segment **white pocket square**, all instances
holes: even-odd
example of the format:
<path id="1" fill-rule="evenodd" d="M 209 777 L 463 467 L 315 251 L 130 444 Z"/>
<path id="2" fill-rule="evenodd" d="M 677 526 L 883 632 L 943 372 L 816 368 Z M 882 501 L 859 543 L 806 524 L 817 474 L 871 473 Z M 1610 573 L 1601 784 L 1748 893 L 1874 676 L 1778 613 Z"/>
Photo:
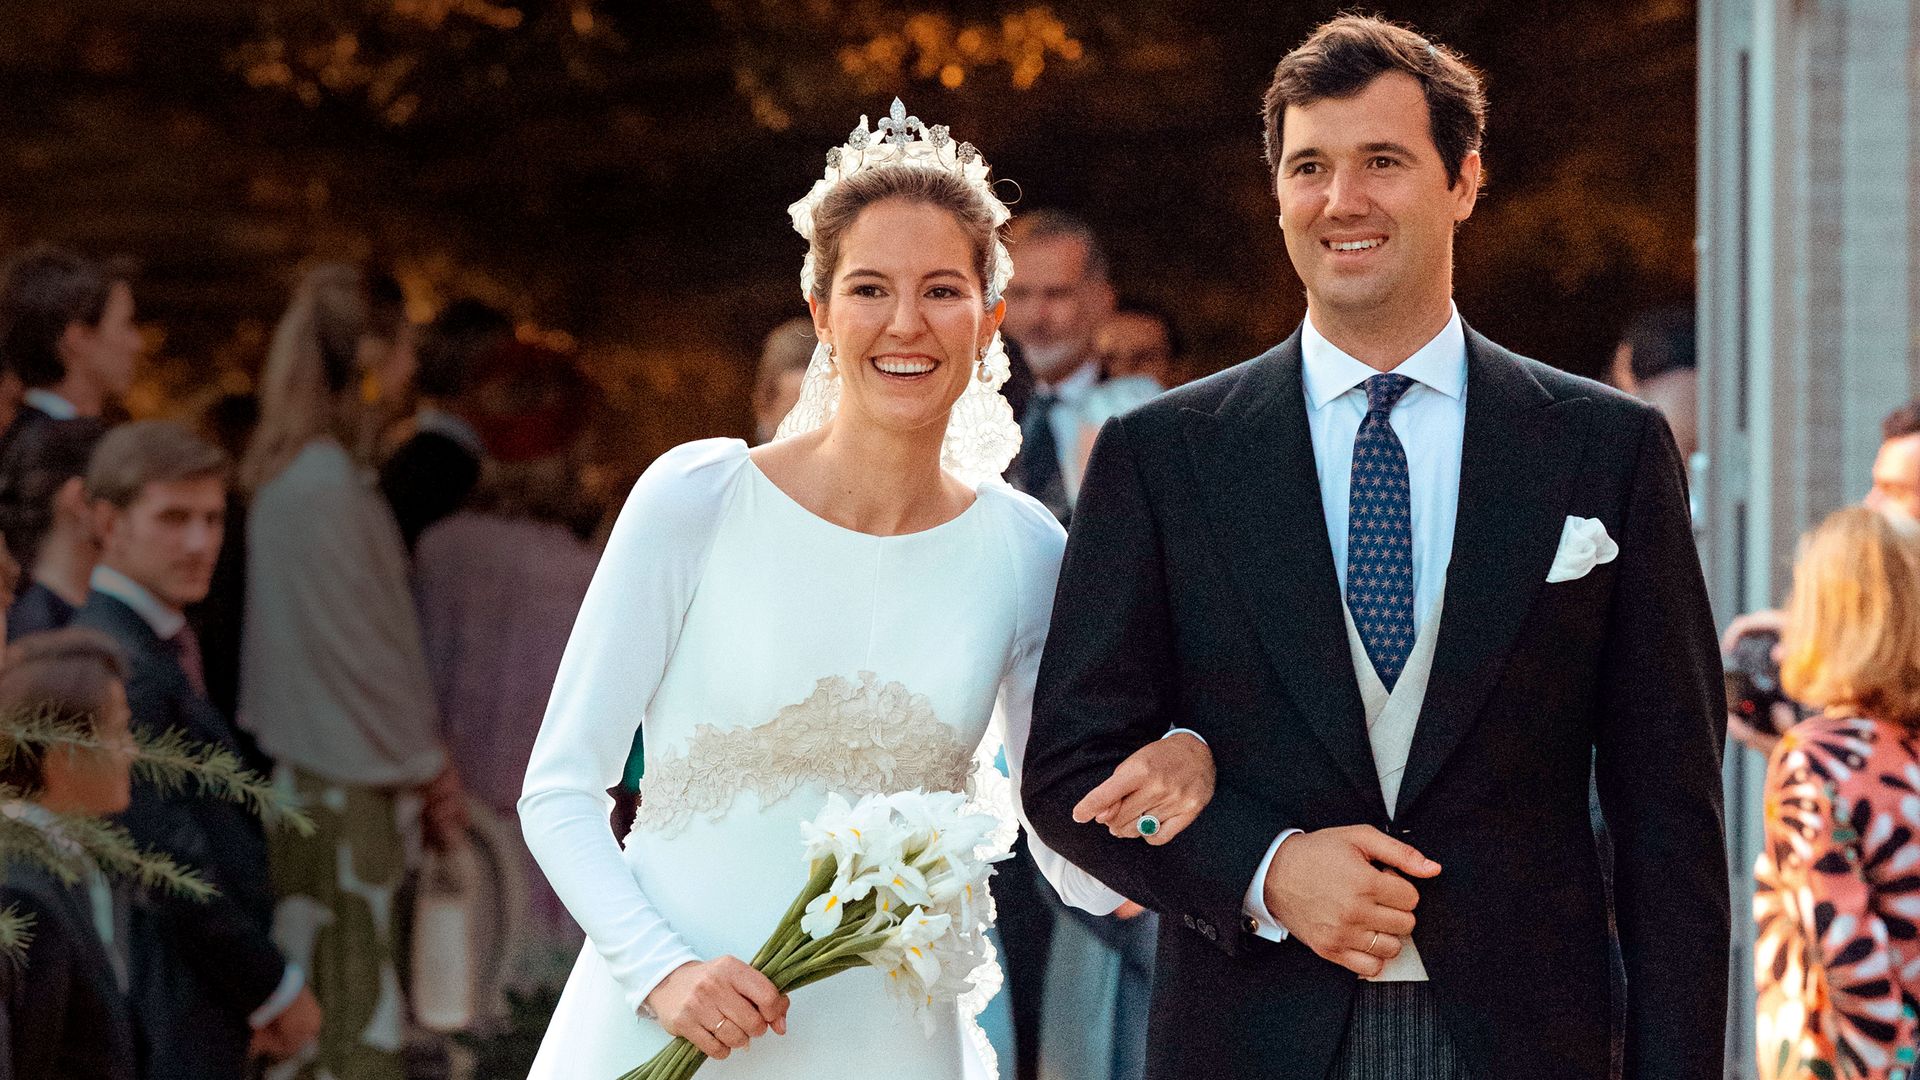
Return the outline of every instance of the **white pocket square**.
<path id="1" fill-rule="evenodd" d="M 1584 577 L 1596 566 L 1613 561 L 1619 555 L 1619 546 L 1608 534 L 1600 519 L 1569 516 L 1566 520 L 1554 560 L 1546 578 L 1547 583 L 1566 582 Z"/>

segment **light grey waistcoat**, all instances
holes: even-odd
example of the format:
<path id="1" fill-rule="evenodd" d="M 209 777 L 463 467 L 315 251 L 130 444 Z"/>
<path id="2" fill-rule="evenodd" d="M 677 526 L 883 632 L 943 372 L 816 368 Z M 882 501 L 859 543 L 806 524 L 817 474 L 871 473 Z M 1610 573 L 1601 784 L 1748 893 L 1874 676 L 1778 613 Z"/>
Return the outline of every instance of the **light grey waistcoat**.
<path id="1" fill-rule="evenodd" d="M 1348 641 L 1365 714 L 1372 754 L 1385 806 L 1393 814 L 1431 672 L 1444 602 L 1436 599 L 1430 616 L 1422 623 L 1407 662 L 1392 692 L 1388 692 L 1372 665 L 1351 614 L 1343 605 Z M 1410 936 L 1402 940 L 1403 949 L 1372 981 L 1427 981 L 1428 975 Z"/>

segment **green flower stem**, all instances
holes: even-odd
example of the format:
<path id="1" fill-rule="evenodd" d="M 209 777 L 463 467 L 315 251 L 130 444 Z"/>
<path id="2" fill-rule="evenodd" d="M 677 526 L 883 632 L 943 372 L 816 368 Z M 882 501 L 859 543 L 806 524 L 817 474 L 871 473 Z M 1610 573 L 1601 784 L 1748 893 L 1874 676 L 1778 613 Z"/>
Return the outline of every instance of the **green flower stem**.
<path id="1" fill-rule="evenodd" d="M 857 910 L 859 904 L 850 909 L 848 915 L 840 927 L 827 936 L 816 941 L 808 940 L 797 949 L 785 956 L 778 959 L 764 973 L 779 986 L 781 980 L 780 976 L 804 967 L 822 955 L 836 948 L 838 944 L 859 933 L 860 928 L 871 914 L 871 905 L 867 904 L 869 910 L 863 913 Z"/>
<path id="2" fill-rule="evenodd" d="M 848 937 L 832 948 L 815 955 L 802 962 L 792 964 L 769 977 L 784 992 L 788 991 L 794 983 L 815 971 L 857 958 L 862 954 L 873 950 L 885 943 L 887 935 L 880 933 Z"/>
<path id="3" fill-rule="evenodd" d="M 831 854 L 821 859 L 806 884 L 777 924 L 776 929 L 754 959 L 753 966 L 759 968 L 772 959 L 776 943 L 785 944 L 786 936 L 792 932 L 798 932 L 799 921 L 808 903 L 827 888 L 837 872 L 837 860 Z"/>
<path id="4" fill-rule="evenodd" d="M 786 991 L 790 993 L 795 990 L 849 970 L 870 965 L 868 961 L 862 958 L 855 957 L 816 969 L 799 976 L 787 986 Z"/>
<path id="5" fill-rule="evenodd" d="M 768 974 L 781 968 L 797 953 L 808 945 L 811 939 L 796 925 L 787 931 L 779 947 L 764 963 L 757 962 L 753 965 L 763 972 Z"/>

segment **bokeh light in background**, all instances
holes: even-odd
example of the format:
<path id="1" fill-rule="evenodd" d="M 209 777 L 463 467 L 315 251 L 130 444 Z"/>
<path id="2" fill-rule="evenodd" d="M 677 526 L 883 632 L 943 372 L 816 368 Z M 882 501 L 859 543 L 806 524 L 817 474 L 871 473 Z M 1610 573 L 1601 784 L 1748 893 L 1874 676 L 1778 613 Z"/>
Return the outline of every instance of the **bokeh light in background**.
<path id="1" fill-rule="evenodd" d="M 510 308 L 528 336 L 573 352 L 610 398 L 608 454 L 628 473 L 678 440 L 748 431 L 747 388 L 759 337 L 798 308 L 801 245 L 784 216 L 861 113 L 880 114 L 896 93 L 919 115 L 980 146 L 1021 207 L 1057 206 L 1083 214 L 1108 238 L 1119 288 L 1176 314 L 1203 371 L 1250 357 L 1288 332 L 1305 307 L 1281 245 L 1260 153 L 1258 102 L 1275 62 L 1336 4 L 1121 0 L 931 4 L 904 0 L 690 0 L 674 3 L 488 0 L 9 0 L 0 39 L 0 247 L 44 238 L 134 260 L 156 362 L 130 405 L 139 413 L 185 408 L 249 383 L 298 268 L 315 258 L 376 258 L 394 269 L 422 317 L 451 295 L 472 294 Z M 1618 328 L 1639 307 L 1691 298 L 1694 274 L 1695 8 L 1682 0 L 1574 4 L 1407 0 L 1374 6 L 1460 49 L 1490 77 L 1489 190 L 1461 235 L 1457 295 L 1465 317 L 1502 343 L 1583 374 L 1599 375 Z"/>

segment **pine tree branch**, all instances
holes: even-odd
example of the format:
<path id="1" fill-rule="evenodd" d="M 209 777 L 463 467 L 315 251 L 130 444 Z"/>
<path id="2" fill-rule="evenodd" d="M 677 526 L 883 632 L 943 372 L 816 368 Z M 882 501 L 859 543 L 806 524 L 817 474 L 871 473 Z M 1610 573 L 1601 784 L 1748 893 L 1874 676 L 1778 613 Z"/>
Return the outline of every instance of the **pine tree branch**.
<path id="1" fill-rule="evenodd" d="M 201 794 L 241 804 L 269 826 L 288 827 L 304 836 L 313 834 L 313 824 L 299 809 L 291 797 L 245 767 L 236 755 L 221 747 L 196 742 L 175 728 L 155 738 L 136 733 L 130 752 L 135 775 L 166 792 L 176 793 L 193 787 Z M 49 710 L 25 710 L 3 718 L 0 730 L 0 767 L 9 763 L 23 748 L 40 756 L 51 750 L 114 750 L 86 728 Z"/>
<path id="2" fill-rule="evenodd" d="M 190 781 L 197 784 L 200 793 L 239 803 L 269 826 L 289 827 L 303 836 L 312 836 L 315 827 L 290 796 L 245 767 L 237 756 L 222 747 L 196 743 L 174 728 L 156 739 L 140 738 L 133 765 L 140 776 L 164 790 L 182 790 Z"/>
<path id="3" fill-rule="evenodd" d="M 74 845 L 60 845 L 54 836 L 15 810 L 25 803 L 17 801 L 17 792 L 0 786 L 0 815 L 0 864 L 17 862 L 36 865 L 52 873 L 64 884 L 71 886 L 81 882 L 86 867 Z"/>
<path id="4" fill-rule="evenodd" d="M 31 914 L 20 911 L 15 905 L 0 909 L 0 964 L 19 964 L 24 962 L 26 951 L 33 939 L 32 928 L 35 920 Z"/>
<path id="5" fill-rule="evenodd" d="M 106 874 L 131 879 L 145 888 L 168 891 L 193 900 L 206 900 L 216 893 L 212 884 L 168 855 L 143 848 L 123 827 L 101 818 L 57 812 L 38 805 L 29 814 L 13 809 L 28 805 L 16 799 L 18 793 L 0 786 L 0 799 L 16 800 L 0 803 L 0 863 L 17 859 L 44 866 L 68 885 L 78 884 L 94 866 Z"/>

